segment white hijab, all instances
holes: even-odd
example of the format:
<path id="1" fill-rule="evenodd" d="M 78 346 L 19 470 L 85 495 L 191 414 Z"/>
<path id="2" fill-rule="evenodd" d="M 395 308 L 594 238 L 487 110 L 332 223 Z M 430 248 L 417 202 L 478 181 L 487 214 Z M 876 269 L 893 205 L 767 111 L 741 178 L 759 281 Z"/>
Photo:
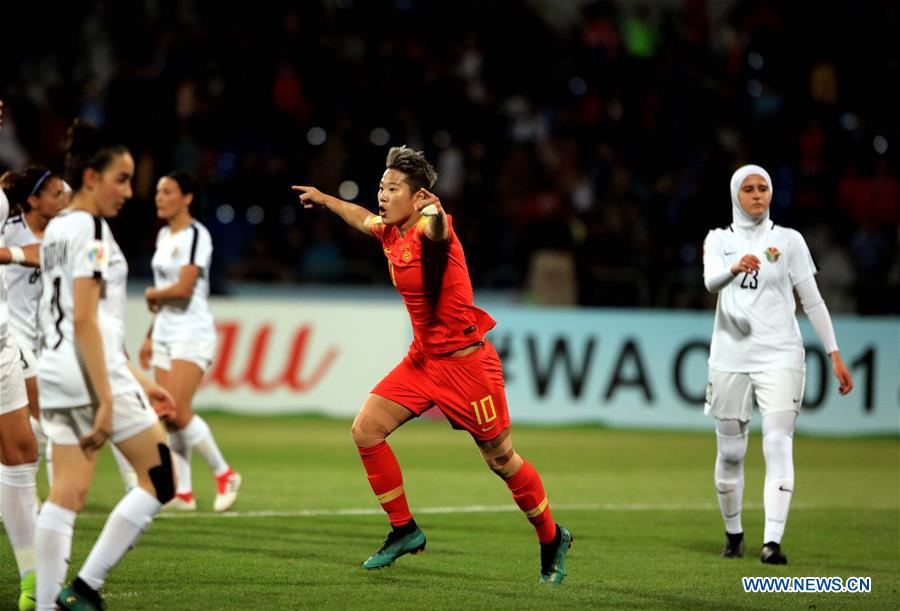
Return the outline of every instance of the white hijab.
<path id="1" fill-rule="evenodd" d="M 731 177 L 730 186 L 734 228 L 740 234 L 752 238 L 761 230 L 768 229 L 771 225 L 769 218 L 769 210 L 756 220 L 746 213 L 740 205 L 738 195 L 742 183 L 749 175 L 758 175 L 763 177 L 768 185 L 770 192 L 773 192 L 773 184 L 768 172 L 760 166 L 751 164 L 740 167 Z"/>

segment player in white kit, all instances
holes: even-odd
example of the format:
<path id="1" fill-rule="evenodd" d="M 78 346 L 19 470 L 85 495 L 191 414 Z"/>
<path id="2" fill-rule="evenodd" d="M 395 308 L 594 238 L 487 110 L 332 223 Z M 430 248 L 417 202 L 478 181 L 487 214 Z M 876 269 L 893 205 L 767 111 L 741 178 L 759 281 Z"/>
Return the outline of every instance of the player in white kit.
<path id="1" fill-rule="evenodd" d="M 38 448 L 29 420 L 28 405 L 20 353 L 10 328 L 5 277 L 5 271 L 25 265 L 32 269 L 38 266 L 39 252 L 37 245 L 7 247 L 3 230 L 10 211 L 9 202 L 4 192 L 0 189 L 0 512 L 3 516 L 4 529 L 10 542 L 19 569 L 20 589 L 18 608 L 22 611 L 34 609 L 35 597 L 35 558 L 34 533 L 38 507 L 35 476 L 37 471 Z M 0 101 L 0 125 L 2 125 L 2 101 Z"/>
<path id="2" fill-rule="evenodd" d="M 787 564 L 781 545 L 794 485 L 792 448 L 795 423 L 801 407 L 805 380 L 805 352 L 796 317 L 794 291 L 799 295 L 802 307 L 830 357 L 841 395 L 849 393 L 853 386 L 852 377 L 840 355 L 830 315 L 814 280 L 816 268 L 804 239 L 797 231 L 775 225 L 768 219 L 773 187 L 769 174 L 761 166 L 749 165 L 739 168 L 731 178 L 732 225 L 710 231 L 704 243 L 704 281 L 708 290 L 718 295 L 710 354 L 705 413 L 716 418 L 717 448 L 715 483 L 727 536 L 723 557 L 743 557 L 744 545 L 741 515 L 744 480 L 743 469 L 753 402 L 757 402 L 762 418 L 763 446 L 766 468 L 764 491 L 765 528 L 761 560 L 770 564 Z"/>
<path id="3" fill-rule="evenodd" d="M 5 238 L 8 246 L 24 246 L 41 243 L 46 226 L 70 200 L 72 190 L 59 176 L 43 166 L 30 166 L 20 173 L 8 171 L 0 179 L 0 185 L 6 192 L 16 214 L 11 214 L 4 227 Z M 52 484 L 52 451 L 39 420 L 39 401 L 37 379 L 37 365 L 41 342 L 38 327 L 38 306 L 42 290 L 40 269 L 28 269 L 16 266 L 6 272 L 11 328 L 18 343 L 28 396 L 32 427 L 38 443 L 39 457 L 46 456 L 48 483 Z M 112 450 L 124 482 L 126 491 L 137 485 L 136 475 L 125 457 L 112 445 Z"/>
<path id="4" fill-rule="evenodd" d="M 166 415 L 174 411 L 171 398 L 164 390 L 131 367 L 124 352 L 127 263 L 104 218 L 114 217 L 132 194 L 131 183 L 135 163 L 127 149 L 103 136 L 93 126 L 76 121 L 71 130 L 66 162 L 66 178 L 75 191 L 70 205 L 48 224 L 41 247 L 43 291 L 38 312 L 43 343 L 38 375 L 42 425 L 54 448 L 54 480 L 36 525 L 37 609 L 102 609 L 99 592 L 109 572 L 136 542 L 163 504 L 173 498 L 175 485 L 171 457 L 154 408 Z M 138 476 L 138 486 L 126 494 L 111 513 L 76 579 L 64 589 L 76 515 L 82 508 L 91 481 L 99 448 L 110 439 L 132 464 Z"/>
<path id="5" fill-rule="evenodd" d="M 213 507 L 216 512 L 226 511 L 235 503 L 242 479 L 224 459 L 206 422 L 192 411 L 193 397 L 205 373 L 211 365 L 215 355 L 217 336 L 213 318 L 208 304 L 210 267 L 213 247 L 209 231 L 191 215 L 190 207 L 197 193 L 195 181 L 188 173 L 175 171 L 158 180 L 155 202 L 158 216 L 168 224 L 160 229 L 152 262 L 155 286 L 147 289 L 145 294 L 148 307 L 156 316 L 140 351 L 141 364 L 145 369 L 153 365 L 156 380 L 174 396 L 178 411 L 176 417 L 169 421 L 169 443 L 176 456 L 175 461 L 178 472 L 178 489 L 168 508 L 188 511 L 196 509 L 196 502 L 193 496 L 190 465 L 192 450 L 196 449 L 211 469 L 217 481 L 217 493 Z"/>
<path id="6" fill-rule="evenodd" d="M 38 448 L 29 420 L 28 401 L 23 373 L 21 354 L 11 330 L 4 272 L 27 264 L 30 271 L 36 267 L 39 255 L 37 247 L 6 247 L 3 234 L 0 230 L 0 511 L 3 516 L 3 524 L 19 567 L 20 589 L 19 610 L 34 609 L 35 577 L 34 530 L 38 507 L 36 487 Z M 4 227 L 9 211 L 9 204 L 4 192 L 0 189 L 0 229 Z"/>
<path id="7" fill-rule="evenodd" d="M 0 187 L 5 191 L 10 202 L 11 213 L 2 228 L 7 247 L 22 247 L 39 244 L 47 224 L 62 208 L 68 200 L 62 177 L 43 166 L 30 166 L 20 173 L 9 171 L 0 176 Z M 48 442 L 39 421 L 39 407 L 37 383 L 37 356 L 40 352 L 37 313 L 42 286 L 39 268 L 12 266 L 5 273 L 9 311 L 10 328 L 17 342 L 25 381 L 32 427 L 38 444 L 38 463 L 45 452 Z M 51 455 L 47 452 L 47 476 L 52 479 Z"/>

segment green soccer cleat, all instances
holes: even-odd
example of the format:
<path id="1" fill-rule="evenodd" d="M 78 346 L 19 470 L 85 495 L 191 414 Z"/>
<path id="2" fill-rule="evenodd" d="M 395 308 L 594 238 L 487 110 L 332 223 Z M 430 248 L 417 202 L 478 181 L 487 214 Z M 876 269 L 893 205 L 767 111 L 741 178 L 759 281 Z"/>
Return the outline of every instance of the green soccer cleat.
<path id="1" fill-rule="evenodd" d="M 71 584 L 63 588 L 57 599 L 58 608 L 64 611 L 101 611 L 104 609 L 102 600 L 98 592 L 92 589 L 84 582 L 80 578 L 76 578 Z"/>
<path id="2" fill-rule="evenodd" d="M 18 611 L 34 611 L 36 607 L 36 573 L 33 571 L 27 574 L 21 579 L 20 586 L 20 594 L 18 602 Z"/>
<path id="3" fill-rule="evenodd" d="M 405 529 L 393 530 L 388 534 L 383 546 L 363 563 L 363 567 L 368 570 L 377 569 L 389 566 L 399 557 L 406 554 L 416 554 L 425 550 L 426 542 L 426 537 L 420 528 L 412 522 L 410 531 L 403 535 Z"/>
<path id="4" fill-rule="evenodd" d="M 568 551 L 575 539 L 567 529 L 557 524 L 557 533 L 553 542 L 546 544 L 541 544 L 541 574 L 539 584 L 560 585 L 567 574 L 565 564 Z"/>

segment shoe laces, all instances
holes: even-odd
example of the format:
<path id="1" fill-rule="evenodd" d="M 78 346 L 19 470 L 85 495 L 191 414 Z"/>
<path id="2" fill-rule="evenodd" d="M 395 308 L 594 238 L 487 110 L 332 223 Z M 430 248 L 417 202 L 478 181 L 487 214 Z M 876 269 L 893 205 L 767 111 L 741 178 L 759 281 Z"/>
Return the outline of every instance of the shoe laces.
<path id="1" fill-rule="evenodd" d="M 382 551 L 391 545 L 404 536 L 397 531 L 391 530 L 388 534 L 382 546 L 380 551 Z"/>

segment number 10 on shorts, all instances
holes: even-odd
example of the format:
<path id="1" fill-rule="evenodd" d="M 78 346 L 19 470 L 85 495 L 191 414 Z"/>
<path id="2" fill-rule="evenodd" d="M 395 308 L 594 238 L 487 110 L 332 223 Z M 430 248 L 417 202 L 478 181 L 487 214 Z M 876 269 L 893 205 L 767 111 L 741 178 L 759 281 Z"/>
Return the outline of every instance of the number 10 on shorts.
<path id="1" fill-rule="evenodd" d="M 497 417 L 492 395 L 489 395 L 477 401 L 472 401 L 471 404 L 475 412 L 477 424 L 482 425 L 482 426 L 496 419 Z"/>

